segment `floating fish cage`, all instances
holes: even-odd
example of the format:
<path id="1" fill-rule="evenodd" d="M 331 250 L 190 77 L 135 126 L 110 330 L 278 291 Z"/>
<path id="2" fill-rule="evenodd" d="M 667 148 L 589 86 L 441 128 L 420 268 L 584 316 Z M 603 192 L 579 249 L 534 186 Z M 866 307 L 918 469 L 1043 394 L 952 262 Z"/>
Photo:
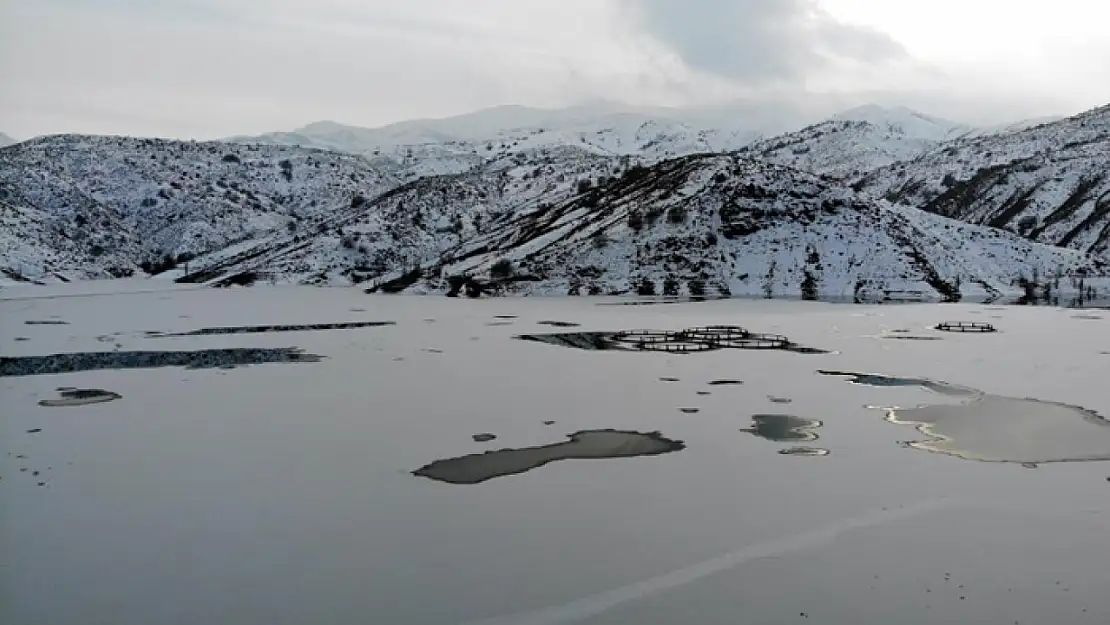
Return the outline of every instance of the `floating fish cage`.
<path id="1" fill-rule="evenodd" d="M 786 349 L 792 345 L 789 339 L 785 336 L 772 334 L 750 334 L 743 338 L 721 342 L 720 347 L 742 349 Z"/>
<path id="2" fill-rule="evenodd" d="M 641 346 L 673 342 L 682 340 L 679 332 L 652 330 L 631 330 L 618 332 L 612 336 L 612 340 L 616 342 L 625 343 Z"/>
<path id="3" fill-rule="evenodd" d="M 646 343 L 638 346 L 640 350 L 647 351 L 654 351 L 672 353 L 693 353 L 714 350 L 720 348 L 719 344 L 696 342 L 671 341 L 673 342 Z"/>
<path id="4" fill-rule="evenodd" d="M 937 331 L 968 333 L 990 333 L 997 332 L 997 329 L 992 325 L 988 323 L 978 322 L 943 322 L 934 327 Z"/>
<path id="5" fill-rule="evenodd" d="M 742 340 L 749 337 L 753 334 L 742 327 L 736 326 L 702 326 L 683 330 L 678 333 L 682 340 L 686 340 L 696 342 L 716 342 Z"/>
<path id="6" fill-rule="evenodd" d="M 702 326 L 679 331 L 635 330 L 619 332 L 613 335 L 612 340 L 618 343 L 629 345 L 641 350 L 675 353 L 690 353 L 729 348 L 740 349 L 785 349 L 793 346 L 788 338 L 782 335 L 753 333 L 739 326 Z"/>

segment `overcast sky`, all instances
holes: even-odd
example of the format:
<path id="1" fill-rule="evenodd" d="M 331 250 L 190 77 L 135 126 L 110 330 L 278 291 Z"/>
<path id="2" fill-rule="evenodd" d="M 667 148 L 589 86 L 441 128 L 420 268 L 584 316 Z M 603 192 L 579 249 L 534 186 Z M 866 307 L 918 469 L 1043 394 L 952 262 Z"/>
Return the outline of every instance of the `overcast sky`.
<path id="1" fill-rule="evenodd" d="M 802 98 L 807 94 L 836 92 L 858 101 L 898 102 L 933 113 L 975 123 L 1002 122 L 1030 116 L 1072 113 L 1110 102 L 1110 2 L 1101 0 L 551 0 L 0 0 L 0 130 L 20 139 L 56 131 L 206 138 L 289 129 L 325 118 L 368 127 L 405 119 L 451 115 L 500 104 L 560 106 L 604 98 L 640 105 L 706 105 L 775 95 Z"/>

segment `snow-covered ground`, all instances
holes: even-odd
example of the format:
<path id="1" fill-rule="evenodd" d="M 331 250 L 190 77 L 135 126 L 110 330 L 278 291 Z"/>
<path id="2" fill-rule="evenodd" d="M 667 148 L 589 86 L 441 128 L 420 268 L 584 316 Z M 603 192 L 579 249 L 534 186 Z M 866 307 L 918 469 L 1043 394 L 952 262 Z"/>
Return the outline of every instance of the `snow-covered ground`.
<path id="1" fill-rule="evenodd" d="M 0 298 L 4 358 L 71 352 L 298 346 L 323 361 L 217 369 L 136 369 L 0 378 L 0 511 L 0 621 L 6 624 L 331 623 L 737 623 L 1034 623 L 1103 624 L 1110 621 L 1105 563 L 1110 555 L 1110 463 L 1047 463 L 1032 471 L 1012 463 L 982 463 L 903 447 L 922 435 L 868 407 L 957 401 L 916 387 L 875 388 L 816 373 L 822 369 L 943 380 L 997 395 L 1062 402 L 1110 415 L 1110 397 L 1102 389 L 1110 367 L 1110 312 L 966 305 L 857 306 L 737 300 L 652 306 L 601 306 L 619 301 L 591 298 L 463 299 L 367 296 L 355 289 L 260 287 L 64 297 L 74 285 L 6 290 Z M 563 442 L 573 432 L 602 428 L 653 432 L 685 443 L 685 449 L 652 457 L 563 461 L 475 485 L 449 485 L 410 473 L 432 461 L 485 451 Z M 835 352 L 824 355 L 729 350 L 691 355 L 585 351 L 515 340 L 517 333 L 672 328 L 733 323 Z M 777 454 L 788 446 L 744 433 L 755 414 L 786 414 L 822 421 L 812 445 L 832 452 L 822 458 Z M 398 325 L 352 330 L 146 339 L 146 331 L 179 332 L 211 327 L 393 320 Z M 61 387 L 100 388 L 123 395 L 118 401 L 80 406 L 40 407 Z M 936 333 L 928 328 L 945 320 L 989 321 L 1001 332 L 982 335 Z M 1090 428 L 1090 442 L 1106 437 L 1105 421 L 1077 417 L 1067 428 Z M 579 323 L 568 331 L 539 324 L 541 320 Z M 942 340 L 891 340 L 903 331 Z M 497 435 L 491 444 L 471 440 L 477 432 Z M 743 385 L 710 386 L 727 377 Z"/>

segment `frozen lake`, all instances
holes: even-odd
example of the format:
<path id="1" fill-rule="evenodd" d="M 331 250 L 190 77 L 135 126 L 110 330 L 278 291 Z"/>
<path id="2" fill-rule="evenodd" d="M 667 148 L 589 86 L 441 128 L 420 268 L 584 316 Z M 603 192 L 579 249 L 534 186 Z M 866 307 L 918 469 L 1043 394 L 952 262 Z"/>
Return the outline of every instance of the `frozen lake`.
<path id="1" fill-rule="evenodd" d="M 440 297 L 368 296 L 355 289 L 280 287 L 199 291 L 124 282 L 6 289 L 0 296 L 0 617 L 4 625 L 323 624 L 619 623 L 1030 624 L 1110 623 L 1110 461 L 1110 390 L 1110 311 L 973 305 L 862 306 L 750 300 L 635 306 L 594 298 L 457 300 Z M 828 354 L 736 348 L 687 354 L 595 349 L 514 339 L 517 335 L 595 333 L 582 347 L 623 329 L 675 330 L 723 324 L 781 336 Z M 995 333 L 945 333 L 932 328 L 943 320 L 991 323 Z"/>

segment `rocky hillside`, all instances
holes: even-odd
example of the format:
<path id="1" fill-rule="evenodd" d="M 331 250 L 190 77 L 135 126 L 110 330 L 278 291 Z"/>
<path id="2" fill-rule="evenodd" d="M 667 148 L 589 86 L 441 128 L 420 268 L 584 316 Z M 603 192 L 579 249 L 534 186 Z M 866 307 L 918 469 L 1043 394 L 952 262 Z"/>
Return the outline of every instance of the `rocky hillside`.
<path id="1" fill-rule="evenodd" d="M 1020 291 L 1019 282 L 1035 275 L 1073 275 L 1104 270 L 1077 252 L 1033 244 L 1019 237 L 856 196 L 851 190 L 799 171 L 728 155 L 698 155 L 665 161 L 652 167 L 631 167 L 615 178 L 553 203 L 544 195 L 522 198 L 515 193 L 494 193 L 483 174 L 424 179 L 389 193 L 362 210 L 337 216 L 328 235 L 301 242 L 279 241 L 241 260 L 198 258 L 196 281 L 365 282 L 372 290 L 438 292 L 457 286 L 456 275 L 503 284 L 507 291 L 540 294 L 736 294 L 873 299 L 888 297 L 956 299 L 962 295 Z M 480 227 L 465 219 L 468 212 L 483 216 Z M 460 216 L 462 226 L 450 226 Z"/>
<path id="2" fill-rule="evenodd" d="M 516 156 L 488 163 L 480 171 L 424 178 L 400 186 L 366 202 L 333 211 L 308 231 L 280 231 L 192 260 L 188 276 L 180 269 L 165 276 L 189 282 L 218 282 L 246 273 L 284 282 L 325 283 L 360 283 L 422 263 L 449 257 L 452 251 L 487 232 L 494 231 L 520 214 L 531 213 L 567 199 L 618 176 L 632 167 L 624 158 L 605 157 L 570 147 L 533 154 L 531 158 Z"/>
<path id="3" fill-rule="evenodd" d="M 65 259 L 76 232 L 87 232 L 93 245 L 114 252 L 126 252 L 135 263 L 223 249 L 232 243 L 283 229 L 297 230 L 357 198 L 372 198 L 396 185 L 396 181 L 358 156 L 297 148 L 108 137 L 61 135 L 37 139 L 0 149 L 0 200 L 6 203 L 9 219 L 20 220 L 38 214 L 49 216 L 50 227 L 22 233 L 6 228 L 5 232 L 23 237 L 28 250 L 23 259 L 34 266 L 33 249 L 43 250 L 42 265 L 51 265 L 47 258 Z M 142 249 L 135 253 L 118 242 L 125 240 L 139 241 Z"/>
<path id="4" fill-rule="evenodd" d="M 962 139 L 944 145 L 909 161 L 893 164 L 861 176 L 854 183 L 855 188 L 895 201 L 972 223 L 1007 229 L 1035 241 L 1102 255 L 1110 254 L 1110 105 L 1073 117 L 1010 133 Z"/>
<path id="5" fill-rule="evenodd" d="M 79 193 L 64 194 L 64 189 L 56 188 L 51 197 L 50 211 L 37 208 L 25 198 L 10 192 L 0 205 L 0 282 L 61 281 L 126 277 L 142 272 L 138 265 L 145 254 L 143 247 L 122 222 L 119 214 Z M 0 184 L 0 195 L 6 194 Z"/>

